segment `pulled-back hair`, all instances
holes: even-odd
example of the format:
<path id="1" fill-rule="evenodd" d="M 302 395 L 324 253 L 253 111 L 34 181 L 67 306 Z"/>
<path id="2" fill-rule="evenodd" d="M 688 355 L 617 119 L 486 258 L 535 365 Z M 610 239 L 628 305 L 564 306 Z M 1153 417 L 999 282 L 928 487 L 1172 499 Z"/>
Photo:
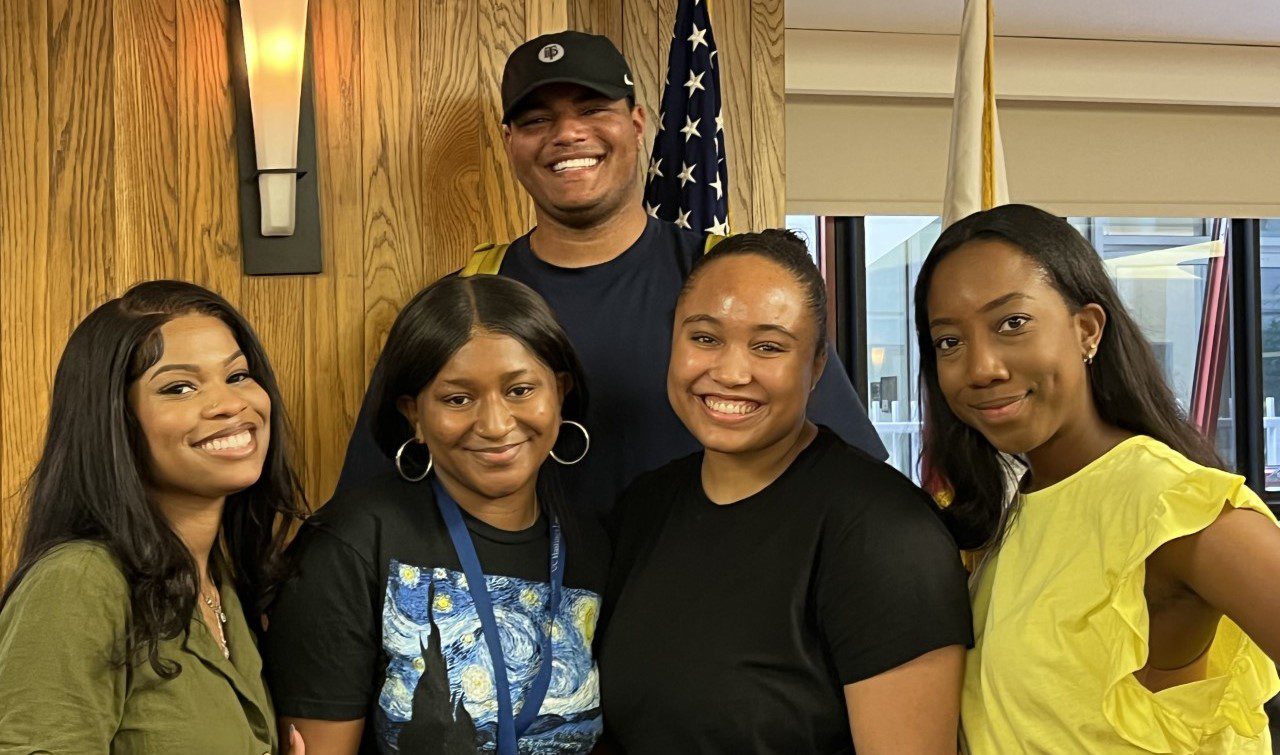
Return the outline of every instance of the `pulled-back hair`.
<path id="1" fill-rule="evenodd" d="M 160 658 L 158 644 L 187 630 L 197 604 L 198 569 L 190 553 L 146 494 L 147 444 L 128 400 L 129 387 L 160 359 L 165 349 L 161 326 L 182 315 L 199 314 L 217 318 L 231 330 L 253 377 L 271 399 L 270 437 L 260 478 L 245 490 L 227 496 L 220 524 L 230 572 L 251 627 L 259 627 L 259 615 L 282 570 L 281 552 L 291 524 L 305 515 L 305 500 L 291 461 L 290 433 L 278 385 L 264 350 L 248 322 L 221 296 L 191 283 L 165 280 L 141 283 L 98 307 L 75 328 L 61 357 L 54 380 L 44 448 L 25 489 L 27 516 L 17 568 L 0 599 L 0 608 L 39 559 L 56 546 L 76 539 L 102 543 L 120 564 L 129 587 L 131 618 L 121 663 L 145 657 L 159 676 L 170 679 L 181 671 L 179 663 Z"/>
<path id="2" fill-rule="evenodd" d="M 992 238 L 1011 244 L 1033 260 L 1074 313 L 1090 303 L 1102 307 L 1107 321 L 1088 375 L 1092 399 L 1104 423 L 1157 439 L 1201 465 L 1220 468 L 1224 466 L 1210 443 L 1187 420 L 1179 408 L 1147 340 L 1123 304 L 1096 251 L 1066 220 L 1029 205 L 1004 205 L 963 218 L 943 231 L 921 267 L 914 293 L 914 309 L 920 357 L 925 426 L 922 459 L 929 483 L 948 492 L 951 499 L 943 514 L 959 546 L 966 549 L 988 547 L 999 542 L 1007 522 L 1009 462 L 980 432 L 961 421 L 951 410 L 939 386 L 937 362 L 929 327 L 928 298 L 938 264 L 948 255 L 968 242 Z"/>
<path id="3" fill-rule="evenodd" d="M 451 358 L 477 333 L 502 334 L 517 340 L 556 375 L 568 375 L 571 385 L 562 402 L 561 418 L 585 423 L 588 392 L 583 368 L 566 334 L 544 300 L 529 287 L 512 279 L 491 275 L 444 278 L 422 290 L 407 303 L 395 320 L 381 356 L 369 394 L 378 400 L 371 427 L 376 444 L 390 460 L 401 446 L 414 435 L 414 428 L 398 409 L 397 400 L 403 396 L 415 397 L 434 380 Z M 538 497 L 549 510 L 559 514 L 561 493 L 555 465 L 548 460 L 539 474 Z"/>
<path id="4" fill-rule="evenodd" d="M 816 355 L 824 355 L 827 344 L 827 304 L 826 285 L 803 239 L 788 229 L 767 229 L 761 232 L 737 234 L 726 237 L 705 254 L 695 260 L 678 297 L 682 300 L 705 269 L 719 260 L 734 256 L 754 255 L 777 264 L 790 274 L 803 291 L 805 304 L 816 324 Z"/>

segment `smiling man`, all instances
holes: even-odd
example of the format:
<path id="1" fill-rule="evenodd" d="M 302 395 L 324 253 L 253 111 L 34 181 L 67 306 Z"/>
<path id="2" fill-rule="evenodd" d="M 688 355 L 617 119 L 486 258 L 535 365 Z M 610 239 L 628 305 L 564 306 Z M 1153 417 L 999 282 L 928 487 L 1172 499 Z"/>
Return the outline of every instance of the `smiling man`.
<path id="1" fill-rule="evenodd" d="M 706 249 L 708 233 L 683 229 L 645 214 L 639 168 L 647 114 L 635 101 L 633 78 L 625 58 L 606 37 L 567 30 L 534 38 L 517 48 L 507 60 L 502 80 L 503 138 L 510 166 L 535 205 L 536 228 L 505 246 L 482 246 L 467 273 L 494 272 L 526 283 L 546 299 L 571 338 L 585 369 L 590 399 L 586 423 L 591 443 L 585 460 L 564 470 L 571 502 L 607 514 L 621 489 L 638 474 L 696 450 L 697 443 L 672 412 L 665 390 L 675 300 L 693 261 Z M 887 456 L 846 375 L 832 359 L 810 401 L 811 417 L 879 459 Z M 363 415 L 349 446 L 339 489 L 376 474 L 395 474 L 374 444 Z M 563 443 L 582 448 L 577 429 L 565 426 Z"/>

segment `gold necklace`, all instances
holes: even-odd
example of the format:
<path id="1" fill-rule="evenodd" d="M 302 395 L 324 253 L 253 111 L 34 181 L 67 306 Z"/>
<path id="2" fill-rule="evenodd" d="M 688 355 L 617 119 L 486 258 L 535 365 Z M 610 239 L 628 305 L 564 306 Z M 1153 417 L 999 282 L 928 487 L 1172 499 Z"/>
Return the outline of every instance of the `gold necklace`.
<path id="1" fill-rule="evenodd" d="M 229 646 L 226 639 L 224 627 L 227 621 L 227 618 L 221 607 L 220 599 L 211 599 L 201 591 L 201 597 L 204 603 L 214 612 L 216 620 L 215 626 L 217 631 L 217 639 L 219 643 L 225 659 L 229 660 L 230 656 Z"/>

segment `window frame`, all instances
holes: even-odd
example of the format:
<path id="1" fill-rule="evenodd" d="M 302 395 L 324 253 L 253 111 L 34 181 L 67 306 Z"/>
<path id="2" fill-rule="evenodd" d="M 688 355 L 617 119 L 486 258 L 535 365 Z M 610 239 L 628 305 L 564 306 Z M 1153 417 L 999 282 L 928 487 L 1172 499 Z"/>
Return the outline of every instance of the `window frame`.
<path id="1" fill-rule="evenodd" d="M 1232 218 L 1231 222 L 1229 263 L 1232 342 L 1230 353 L 1233 368 L 1236 454 L 1236 472 L 1244 477 L 1247 485 L 1280 516 L 1280 491 L 1266 490 L 1262 344 L 1261 221 L 1256 218 Z M 835 342 L 840 362 L 850 377 L 863 405 L 867 406 L 867 289 L 865 216 L 818 216 L 820 258 L 828 283 Z"/>

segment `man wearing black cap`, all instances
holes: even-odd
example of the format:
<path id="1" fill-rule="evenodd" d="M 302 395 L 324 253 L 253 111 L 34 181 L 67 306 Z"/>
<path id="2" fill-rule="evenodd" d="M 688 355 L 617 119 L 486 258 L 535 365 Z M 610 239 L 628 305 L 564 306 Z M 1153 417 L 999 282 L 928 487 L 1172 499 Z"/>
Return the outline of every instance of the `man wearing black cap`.
<path id="1" fill-rule="evenodd" d="M 643 209 L 638 167 L 643 145 L 646 114 L 635 102 L 633 78 L 624 57 L 606 37 L 567 30 L 540 36 L 521 45 L 508 58 L 502 79 L 503 137 L 510 165 L 535 204 L 536 228 L 507 245 L 482 245 L 463 274 L 497 273 L 525 283 L 545 297 L 570 336 L 585 368 L 590 398 L 586 425 L 590 433 L 590 451 L 581 463 L 564 469 L 571 502 L 607 513 L 621 489 L 636 475 L 697 450 L 697 443 L 670 409 L 665 388 L 674 302 L 691 264 L 706 248 L 709 235 L 652 218 Z M 810 417 L 879 459 L 887 456 L 838 360 L 830 360 L 810 402 Z M 368 400 L 349 446 L 338 488 L 343 490 L 390 467 L 367 432 Z M 562 434 L 572 436 L 578 431 L 566 426 Z"/>

